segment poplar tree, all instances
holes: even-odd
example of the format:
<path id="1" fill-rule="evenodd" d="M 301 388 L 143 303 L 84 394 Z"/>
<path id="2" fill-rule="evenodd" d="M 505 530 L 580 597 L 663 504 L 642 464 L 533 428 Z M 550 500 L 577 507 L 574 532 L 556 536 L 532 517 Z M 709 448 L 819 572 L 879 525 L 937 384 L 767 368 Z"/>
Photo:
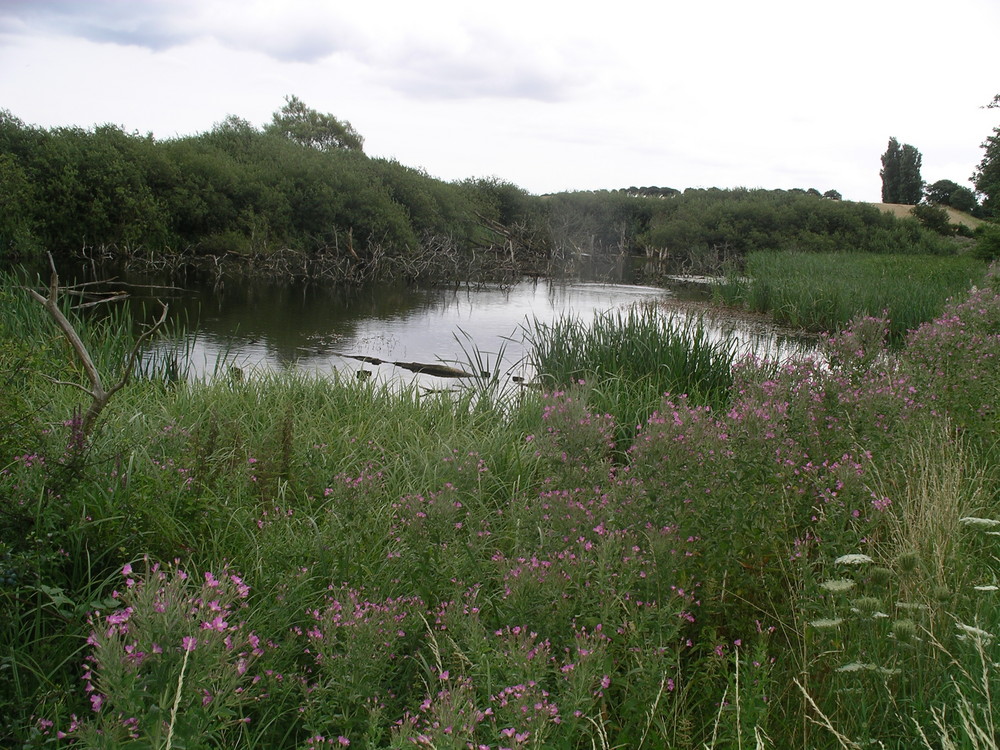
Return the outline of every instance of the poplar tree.
<path id="1" fill-rule="evenodd" d="M 881 156 L 882 169 L 880 173 L 882 180 L 882 203 L 897 203 L 899 194 L 900 170 L 900 158 L 901 152 L 899 144 L 895 138 L 891 136 L 886 152 Z"/>
<path id="2" fill-rule="evenodd" d="M 923 183 L 920 172 L 922 159 L 920 152 L 910 144 L 901 145 L 893 136 L 889 141 L 887 149 L 881 158 L 883 167 L 880 173 L 882 180 L 882 202 L 915 205 L 920 202 L 923 195 Z"/>
<path id="3" fill-rule="evenodd" d="M 904 144 L 901 149 L 900 166 L 899 199 L 897 203 L 912 205 L 917 205 L 923 197 L 924 184 L 921 175 L 922 156 L 916 148 L 908 144 Z"/>

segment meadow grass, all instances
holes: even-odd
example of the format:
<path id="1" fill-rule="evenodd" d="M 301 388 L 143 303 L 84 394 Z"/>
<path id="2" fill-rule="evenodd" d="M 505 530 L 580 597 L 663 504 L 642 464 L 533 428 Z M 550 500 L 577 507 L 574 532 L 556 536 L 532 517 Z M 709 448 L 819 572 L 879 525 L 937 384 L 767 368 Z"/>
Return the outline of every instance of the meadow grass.
<path id="1" fill-rule="evenodd" d="M 986 270 L 985 264 L 968 256 L 957 257 L 871 254 L 858 252 L 821 253 L 787 252 L 756 252 L 747 256 L 745 269 L 731 275 L 716 290 L 716 299 L 758 312 L 772 314 L 776 320 L 807 331 L 830 332 L 841 330 L 857 317 L 885 315 L 890 321 L 890 342 L 901 344 L 908 332 L 938 316 L 948 298 L 965 293 L 973 285 L 982 283 Z"/>
<path id="2" fill-rule="evenodd" d="M 39 376 L 75 377 L 65 349 L 35 308 L 0 296 L 0 374 L 15 385 L 0 482 L 1 733 L 7 745 L 298 748 L 342 747 L 633 748 L 989 746 L 998 628 L 996 417 L 999 295 L 988 283 L 915 332 L 898 352 L 887 347 L 889 320 L 869 318 L 822 342 L 821 356 L 761 367 L 642 311 L 536 329 L 539 371 L 552 388 L 511 392 L 486 387 L 458 396 L 301 374 L 248 373 L 199 382 L 140 377 L 116 395 L 87 441 L 76 434 L 82 393 Z M 92 349 L 122 333 L 100 328 L 86 331 Z M 45 346 L 20 346 L 21 325 Z M 99 355 L 109 369 L 123 347 Z"/>

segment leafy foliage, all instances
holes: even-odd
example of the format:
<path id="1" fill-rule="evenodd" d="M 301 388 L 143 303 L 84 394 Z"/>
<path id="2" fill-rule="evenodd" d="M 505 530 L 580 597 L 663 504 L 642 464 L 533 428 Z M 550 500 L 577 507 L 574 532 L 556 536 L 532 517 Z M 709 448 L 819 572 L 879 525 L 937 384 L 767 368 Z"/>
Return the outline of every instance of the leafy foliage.
<path id="1" fill-rule="evenodd" d="M 287 138 L 301 145 L 324 151 L 339 149 L 363 151 L 363 137 L 346 121 L 341 121 L 332 115 L 321 113 L 308 107 L 294 95 L 286 98 L 286 104 L 274 114 L 272 122 L 265 128 L 265 132 Z"/>
<path id="2" fill-rule="evenodd" d="M 915 205 L 921 200 L 923 193 L 923 184 L 920 173 L 922 157 L 919 151 L 911 145 L 907 144 L 900 145 L 894 137 L 889 140 L 886 152 L 882 156 L 882 202 Z"/>
<path id="3" fill-rule="evenodd" d="M 951 180 L 939 180 L 925 188 L 925 200 L 932 205 L 940 205 L 949 206 L 957 210 L 972 213 L 979 206 L 974 191 Z"/>
<path id="4" fill-rule="evenodd" d="M 996 127 L 983 144 L 984 155 L 972 178 L 977 191 L 984 196 L 982 206 L 986 215 L 996 217 L 1000 212 L 1000 127 Z M 993 108 L 1000 108 L 1000 95 L 996 96 L 988 107 Z"/>
<path id="5" fill-rule="evenodd" d="M 986 223 L 980 226 L 975 233 L 976 244 L 973 252 L 976 257 L 986 261 L 994 261 L 1000 259 L 1000 226 Z"/>
<path id="6" fill-rule="evenodd" d="M 955 249 L 942 239 L 924 231 L 916 221 L 896 219 L 871 205 L 832 200 L 797 191 L 728 190 L 686 190 L 682 196 L 653 204 L 649 229 L 637 239 L 648 253 L 687 253 L 717 249 L 731 260 L 740 260 L 750 253 L 761 250 L 834 251 L 947 254 Z"/>
<path id="7" fill-rule="evenodd" d="M 512 183 L 491 176 L 448 183 L 392 160 L 368 158 L 361 150 L 361 140 L 348 123 L 310 109 L 292 96 L 264 129 L 232 115 L 205 133 L 161 141 L 112 126 L 44 129 L 27 126 L 5 111 L 0 114 L 0 249 L 7 257 L 48 251 L 67 257 L 87 247 L 142 258 L 211 255 L 325 258 L 363 266 L 389 256 L 400 268 L 410 268 L 412 259 L 440 253 L 446 260 L 435 267 L 471 267 L 476 257 L 503 258 L 520 273 L 576 273 L 620 267 L 626 257 L 642 254 L 674 263 L 679 270 L 718 272 L 720 265 L 761 249 L 947 253 L 953 248 L 914 221 L 900 221 L 867 205 L 842 201 L 836 191 L 801 190 L 686 190 L 652 187 L 533 196 Z"/>
<path id="8" fill-rule="evenodd" d="M 947 212 L 939 206 L 928 204 L 921 204 L 914 206 L 911 213 L 922 225 L 931 230 L 943 235 L 951 235 L 953 232 Z"/>

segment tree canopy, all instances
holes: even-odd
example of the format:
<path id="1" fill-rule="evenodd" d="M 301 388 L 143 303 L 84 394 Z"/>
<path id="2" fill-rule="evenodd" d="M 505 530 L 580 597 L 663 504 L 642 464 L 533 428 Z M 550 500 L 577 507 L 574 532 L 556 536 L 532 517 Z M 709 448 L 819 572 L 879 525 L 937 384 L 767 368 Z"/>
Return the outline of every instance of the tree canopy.
<path id="1" fill-rule="evenodd" d="M 915 205 L 919 203 L 923 196 L 923 183 L 920 172 L 922 159 L 920 152 L 910 144 L 900 145 L 895 137 L 891 137 L 885 153 L 881 156 L 882 168 L 880 173 L 882 180 L 882 202 L 889 203 Z"/>
<path id="2" fill-rule="evenodd" d="M 869 205 L 840 200 L 838 191 L 790 190 L 635 188 L 535 196 L 496 176 L 449 183 L 391 160 L 371 158 L 358 149 L 338 146 L 335 138 L 275 126 L 303 114 L 300 124 L 345 125 L 331 116 L 317 115 L 292 96 L 270 124 L 260 127 L 232 115 L 205 133 L 160 141 L 110 125 L 45 129 L 26 125 L 9 113 L 0 110 L 0 256 L 23 257 L 47 251 L 69 258 L 85 247 L 130 257 L 203 256 L 246 258 L 289 252 L 351 266 L 388 258 L 408 274 L 436 252 L 448 268 L 486 267 L 492 257 L 527 264 L 521 271 L 538 272 L 618 263 L 630 254 L 676 260 L 690 270 L 693 257 L 708 272 L 719 259 L 737 261 L 756 249 L 839 250 L 847 248 L 884 252 L 949 252 L 944 239 L 925 231 L 916 221 L 895 219 Z"/>
<path id="3" fill-rule="evenodd" d="M 983 158 L 972 177 L 976 189 L 983 197 L 982 205 L 983 213 L 992 217 L 1000 216 L 1000 126 L 997 126 L 982 145 L 985 151 Z M 997 94 L 986 108 L 993 109 L 1000 109 L 1000 94 Z"/>
<path id="4" fill-rule="evenodd" d="M 331 114 L 324 114 L 308 107 L 297 97 L 293 95 L 285 98 L 285 104 L 279 111 L 274 113 L 272 122 L 265 128 L 265 132 L 282 136 L 302 145 L 324 151 L 343 149 L 361 152 L 363 148 L 363 138 L 347 120 L 340 120 Z"/>
<path id="5" fill-rule="evenodd" d="M 975 194 L 972 190 L 953 181 L 944 179 L 928 185 L 925 190 L 925 200 L 932 205 L 940 205 L 949 206 L 959 211 L 972 212 L 978 205 Z"/>

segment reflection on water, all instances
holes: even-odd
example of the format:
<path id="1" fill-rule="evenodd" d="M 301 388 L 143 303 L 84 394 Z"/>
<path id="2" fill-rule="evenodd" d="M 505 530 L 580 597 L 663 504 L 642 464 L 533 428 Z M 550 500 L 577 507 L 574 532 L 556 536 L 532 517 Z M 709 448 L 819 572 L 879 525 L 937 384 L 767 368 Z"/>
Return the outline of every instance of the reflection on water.
<path id="1" fill-rule="evenodd" d="M 297 369 L 322 373 L 358 374 L 378 380 L 401 379 L 440 388 L 444 381 L 439 377 L 409 372 L 390 363 L 445 363 L 475 372 L 481 367 L 508 376 L 532 377 L 527 365 L 524 327 L 532 321 L 549 322 L 569 314 L 588 320 L 596 313 L 643 302 L 663 303 L 666 314 L 681 316 L 701 314 L 703 293 L 628 285 L 528 280 L 512 287 L 409 288 L 405 287 L 335 288 L 254 283 L 188 290 L 171 300 L 172 314 L 186 320 L 190 331 L 182 350 L 190 377 L 212 376 L 216 372 Z M 744 345 L 774 359 L 800 350 L 801 342 L 762 327 L 746 325 L 739 320 L 708 317 L 705 324 L 715 336 L 735 335 Z M 149 356 L 166 355 L 162 347 Z M 385 361 L 380 365 L 357 357 Z"/>

